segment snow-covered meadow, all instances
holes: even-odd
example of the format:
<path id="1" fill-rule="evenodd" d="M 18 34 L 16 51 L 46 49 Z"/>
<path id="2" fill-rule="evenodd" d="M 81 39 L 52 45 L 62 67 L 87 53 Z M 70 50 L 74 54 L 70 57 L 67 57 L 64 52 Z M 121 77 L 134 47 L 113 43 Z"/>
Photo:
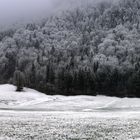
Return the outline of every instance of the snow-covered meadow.
<path id="1" fill-rule="evenodd" d="M 140 114 L 136 117 L 132 117 L 134 114 L 130 117 L 118 117 L 111 114 L 113 113 L 102 113 L 98 112 L 97 114 L 92 112 L 57 112 L 2 112 L 4 111 L 0 112 L 0 139 L 5 140 L 13 139 L 16 140 L 29 140 L 33 139 L 38 140 L 106 140 L 110 140 L 114 139 L 119 140 L 131 140 L 140 138 L 140 119 L 138 118 L 137 118 Z"/>
<path id="2" fill-rule="evenodd" d="M 96 97 L 84 96 L 67 97 L 61 96 L 48 96 L 33 90 L 25 88 L 25 91 L 20 93 L 15 92 L 15 87 L 11 85 L 1 85 L 0 90 L 0 140 L 28 140 L 32 139 L 39 140 L 114 140 L 112 139 L 121 140 L 138 140 L 140 137 L 140 99 L 135 98 L 131 99 L 126 98 L 120 99 L 122 98 L 99 96 Z"/>

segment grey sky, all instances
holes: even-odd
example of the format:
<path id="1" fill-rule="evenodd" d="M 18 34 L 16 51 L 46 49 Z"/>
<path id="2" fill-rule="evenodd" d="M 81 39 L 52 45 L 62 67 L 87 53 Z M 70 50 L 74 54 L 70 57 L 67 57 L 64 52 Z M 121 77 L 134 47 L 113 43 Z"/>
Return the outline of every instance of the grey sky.
<path id="1" fill-rule="evenodd" d="M 86 2 L 91 1 L 102 1 L 100 0 L 0 0 L 0 24 L 10 23 L 12 22 L 16 22 L 18 20 L 25 21 L 23 20 L 33 19 L 37 17 L 40 17 L 48 14 L 48 13 L 56 11 L 56 10 L 70 7 L 74 6 L 82 1 Z"/>
<path id="2" fill-rule="evenodd" d="M 51 5 L 51 0 L 0 0 L 0 21 L 1 23 L 4 22 L 13 20 L 21 18 L 28 18 L 26 17 L 41 15 L 41 13 L 45 12 L 50 8 L 52 4 Z"/>

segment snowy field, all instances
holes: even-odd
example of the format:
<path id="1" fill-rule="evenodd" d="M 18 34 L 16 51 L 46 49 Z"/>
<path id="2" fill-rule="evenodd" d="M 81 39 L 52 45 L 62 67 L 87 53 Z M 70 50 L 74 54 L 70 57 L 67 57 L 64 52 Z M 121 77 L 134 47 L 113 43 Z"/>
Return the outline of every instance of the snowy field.
<path id="1" fill-rule="evenodd" d="M 125 116 L 124 117 L 122 113 L 120 118 L 118 115 L 120 113 L 108 112 L 109 113 L 103 112 L 95 112 L 97 113 L 91 112 L 55 112 L 14 112 L 10 111 L 6 112 L 1 111 L 0 114 L 0 139 L 3 140 L 59 140 L 115 140 L 138 140 L 139 137 L 140 139 L 140 114 L 138 113 L 131 113 L 131 116 L 129 113 L 125 112 Z"/>
<path id="2" fill-rule="evenodd" d="M 23 93 L 19 93 L 15 92 L 15 87 L 11 85 L 1 85 L 0 88 L 0 140 L 115 140 L 140 140 L 140 99 L 135 98 L 131 99 L 127 98 L 120 99 L 120 98 L 100 96 L 95 97 L 85 96 L 66 97 L 62 96 L 47 96 L 34 90 L 25 88 Z"/>

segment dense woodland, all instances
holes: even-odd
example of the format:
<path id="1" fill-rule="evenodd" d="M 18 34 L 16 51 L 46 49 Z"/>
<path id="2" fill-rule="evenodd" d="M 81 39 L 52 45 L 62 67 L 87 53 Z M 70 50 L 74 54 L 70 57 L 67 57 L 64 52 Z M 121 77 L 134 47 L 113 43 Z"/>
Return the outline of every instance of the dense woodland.
<path id="1" fill-rule="evenodd" d="M 23 85 L 51 95 L 57 94 L 66 95 L 93 95 L 102 94 L 112 96 L 117 96 L 121 97 L 128 96 L 135 96 L 140 97 L 140 0 L 120 0 L 120 2 L 114 3 L 106 2 L 102 2 L 96 5 L 92 4 L 84 7 L 78 7 L 71 10 L 64 11 L 60 14 L 56 16 L 51 16 L 44 19 L 39 23 L 30 23 L 23 26 L 24 27 L 10 29 L 0 32 L 0 84 L 9 83 L 13 83 L 15 78 Z"/>

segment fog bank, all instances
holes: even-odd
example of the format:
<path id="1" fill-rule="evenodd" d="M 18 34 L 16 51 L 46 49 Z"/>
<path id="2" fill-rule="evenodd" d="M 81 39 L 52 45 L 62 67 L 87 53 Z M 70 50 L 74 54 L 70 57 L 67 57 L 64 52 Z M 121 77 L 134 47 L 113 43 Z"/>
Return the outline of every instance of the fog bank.
<path id="1" fill-rule="evenodd" d="M 62 10 L 72 8 L 78 5 L 80 6 L 83 5 L 90 3 L 88 2 L 93 2 L 95 3 L 103 0 L 0 0 L 0 25 L 10 24 L 15 22 L 18 21 L 22 22 L 28 20 L 34 20 L 34 19 L 43 17 L 49 14 L 51 14 L 57 12 L 57 13 Z"/>

